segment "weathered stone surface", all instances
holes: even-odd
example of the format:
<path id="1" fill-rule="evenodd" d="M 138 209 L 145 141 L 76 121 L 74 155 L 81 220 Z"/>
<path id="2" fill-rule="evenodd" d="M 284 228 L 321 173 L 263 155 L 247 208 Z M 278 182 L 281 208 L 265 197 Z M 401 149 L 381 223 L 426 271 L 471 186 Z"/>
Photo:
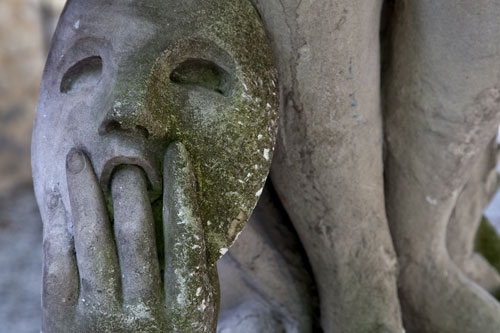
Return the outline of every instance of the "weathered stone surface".
<path id="1" fill-rule="evenodd" d="M 305 1 L 254 0 L 270 33 L 282 80 L 284 115 L 273 176 L 282 199 L 304 243 L 320 288 L 323 326 L 327 332 L 374 331 L 402 331 L 395 285 L 396 264 L 385 220 L 382 168 L 382 139 L 379 103 L 378 26 L 381 1 Z M 454 267 L 446 253 L 445 238 L 454 234 L 452 222 L 472 222 L 464 216 L 478 215 L 484 196 L 473 189 L 472 181 L 491 160 L 474 169 L 472 161 L 478 158 L 498 123 L 498 82 L 496 66 L 499 52 L 494 33 L 498 9 L 490 2 L 403 2 L 398 2 L 394 17 L 392 45 L 386 59 L 387 154 L 386 185 L 391 229 L 402 265 L 401 292 L 408 331 L 497 332 L 498 326 L 498 305 Z M 245 216 L 225 204 L 233 202 L 235 192 L 225 190 L 249 180 L 245 191 L 259 193 L 264 173 L 248 176 L 246 169 L 238 170 L 235 162 L 259 154 L 267 161 L 272 150 L 259 145 L 241 150 L 236 158 L 217 165 L 220 150 L 235 151 L 234 147 L 214 145 L 203 152 L 208 138 L 201 133 L 207 128 L 190 125 L 207 113 L 191 114 L 185 109 L 204 110 L 203 88 L 227 98 L 232 93 L 231 66 L 215 66 L 204 61 L 178 61 L 178 53 L 188 52 L 196 58 L 203 53 L 219 59 L 229 59 L 220 49 L 211 49 L 200 36 L 181 41 L 159 56 L 148 83 L 141 71 L 153 62 L 147 59 L 127 59 L 119 66 L 128 51 L 113 47 L 121 37 L 131 49 L 139 42 L 120 31 L 102 58 L 93 54 L 74 66 L 69 59 L 59 69 L 53 93 L 78 94 L 104 82 L 99 75 L 106 72 L 106 56 L 120 54 L 110 64 L 127 85 L 118 86 L 99 101 L 110 110 L 90 109 L 97 115 L 85 119 L 69 118 L 75 125 L 64 130 L 76 132 L 99 122 L 99 136 L 122 131 L 130 149 L 118 147 L 122 157 L 107 165 L 95 165 L 105 193 L 110 182 L 115 186 L 108 211 L 125 203 L 121 215 L 142 213 L 127 202 L 138 193 L 145 203 L 147 182 L 153 199 L 161 192 L 158 162 L 151 167 L 133 155 L 168 132 L 186 145 L 188 154 L 180 154 L 198 182 L 196 190 L 186 185 L 183 200 L 171 202 L 166 212 L 189 210 L 190 219 L 172 219 L 172 225 L 188 221 L 189 230 L 174 231 L 189 239 L 191 248 L 182 253 L 172 267 L 183 270 L 183 263 L 202 258 L 192 251 L 207 245 L 189 236 L 205 237 L 198 226 L 195 201 L 199 199 L 209 245 L 210 262 L 214 262 L 241 230 Z M 307 284 L 297 262 L 291 264 L 275 247 L 266 242 L 271 238 L 281 251 L 287 249 L 266 229 L 250 227 L 245 241 L 235 246 L 230 263 L 221 261 L 223 279 L 230 281 L 224 295 L 219 331 L 308 331 L 311 318 L 310 300 L 306 297 Z M 470 275 L 471 256 L 469 225 L 461 224 L 457 243 L 448 244 L 452 257 Z M 131 25 L 139 34 L 151 32 L 150 20 L 156 13 L 143 6 L 119 23 Z M 207 29 L 221 40 L 234 32 L 219 21 L 220 16 L 201 11 L 195 14 L 218 22 Z M 176 308 L 174 296 L 198 294 L 198 289 L 185 288 L 174 269 L 169 299 Z M 83 142 L 65 136 L 71 147 L 84 148 L 94 162 L 107 153 L 95 152 L 100 140 Z M 114 167 L 123 164 L 137 164 L 148 173 L 146 178 L 137 167 L 131 192 L 120 192 L 130 178 Z M 58 183 L 54 182 L 39 190 L 39 197 L 48 196 L 47 209 L 54 211 Z M 93 30 L 77 14 L 66 21 L 68 33 Z M 222 138 L 250 132 L 226 128 L 216 121 L 209 124 Z M 171 19 L 189 15 L 193 0 L 174 7 Z M 75 57 L 85 48 L 98 51 L 99 43 L 84 41 L 82 49 L 68 52 Z M 153 40 L 142 45 L 145 54 L 162 48 Z M 222 217 L 223 232 L 211 227 L 214 214 Z M 487 288 L 498 282 L 468 275 Z M 175 310 L 179 326 L 187 325 L 183 316 L 182 306 Z M 195 21 L 185 20 L 186 30 L 204 29 Z M 141 250 L 132 253 L 119 261 L 136 260 Z M 272 282 L 280 279 L 295 287 L 291 290 Z M 98 318 L 111 328 L 116 317 Z M 63 292 L 75 287 L 71 279 L 62 279 L 69 289 L 59 288 Z M 174 110 L 170 118 L 162 115 L 164 105 Z M 123 298 L 139 298 L 143 293 L 136 290 Z M 213 185 L 230 175 L 231 180 L 221 187 Z M 164 204 L 159 199 L 153 205 L 153 214 Z M 169 170 L 174 184 L 180 170 Z M 50 171 L 56 180 L 63 166 Z M 266 258 L 255 263 L 252 251 Z M 472 193 L 477 201 L 461 204 Z M 148 323 L 137 322 L 133 329 L 145 328 Z M 165 245 L 176 248 L 174 236 Z M 263 101 L 254 100 L 253 106 L 264 107 Z M 83 102 L 75 108 L 86 109 L 90 103 Z M 193 69 L 202 69 L 202 76 L 193 75 Z M 203 286 L 213 284 L 202 279 L 196 282 Z M 60 231 L 67 227 L 61 214 Z M 253 205 L 238 200 L 246 210 Z M 194 309 L 208 304 L 190 303 Z M 192 200 L 196 191 L 205 195 Z M 298 301 L 285 305 L 287 297 Z M 220 197 L 220 206 L 210 201 Z M 242 144 L 248 136 L 234 140 Z M 489 182 L 481 178 L 479 188 Z M 195 85 L 194 92 L 183 92 Z M 174 83 L 181 88 L 170 91 Z M 106 311 L 95 311 L 99 317 Z"/>
<path id="2" fill-rule="evenodd" d="M 476 160 L 472 169 L 468 180 L 458 197 L 447 228 L 446 241 L 448 252 L 451 258 L 466 275 L 482 287 L 493 294 L 497 293 L 500 289 L 500 274 L 482 255 L 476 252 L 475 245 L 475 237 L 483 216 L 483 211 L 490 201 L 498 188 L 498 175 L 496 168 L 498 161 L 499 150 L 496 136 L 488 145 L 485 151 L 480 154 Z"/>
<path id="3" fill-rule="evenodd" d="M 498 2 L 484 1 L 396 1 L 393 23 L 389 66 L 383 77 L 385 92 L 384 124 L 387 156 L 385 166 L 386 207 L 392 235 L 401 268 L 398 283 L 405 327 L 408 332 L 498 332 L 500 328 L 500 305 L 493 297 L 473 283 L 454 265 L 446 251 L 446 231 L 456 200 L 468 178 L 475 161 L 497 133 L 500 120 L 500 45 L 499 24 L 500 6 Z"/>
<path id="4" fill-rule="evenodd" d="M 381 1 L 284 1 L 254 0 L 270 35 L 280 75 L 282 112 L 276 151 L 271 174 L 272 180 L 307 252 L 318 287 L 321 306 L 321 324 L 325 332 L 402 332 L 402 326 L 396 288 L 397 265 L 385 214 L 383 183 L 382 148 L 382 120 L 380 106 L 379 28 Z"/>
<path id="5" fill-rule="evenodd" d="M 291 224 L 281 206 L 270 182 L 268 182 L 247 226 L 227 254 L 218 261 L 218 267 L 221 290 L 221 307 L 218 328 L 218 333 L 249 332 L 313 332 L 318 324 L 317 304 L 317 300 L 312 277 L 308 269 L 308 263 L 297 236 L 291 228 Z"/>
<path id="6" fill-rule="evenodd" d="M 245 0 L 162 1 L 103 2 L 97 0 L 68 2 L 55 34 L 42 81 L 32 144 L 32 161 L 35 192 L 44 224 L 44 331 L 66 331 L 75 324 L 79 331 L 105 330 L 132 331 L 152 331 L 156 329 L 205 332 L 215 330 L 218 297 L 215 263 L 233 242 L 244 226 L 261 193 L 269 170 L 277 128 L 278 85 L 270 48 L 261 21 L 251 3 Z M 166 291 L 160 294 L 160 303 L 165 302 L 165 312 L 155 299 L 157 284 L 129 276 L 141 271 L 160 280 L 160 273 L 153 266 L 159 256 Z M 140 177 L 130 176 L 135 192 L 127 186 L 115 186 L 115 177 L 120 177 L 123 165 L 139 167 L 148 181 L 139 181 Z M 152 216 L 156 219 L 156 233 L 143 231 L 139 237 L 118 232 L 125 222 L 129 233 Z M 140 243 L 159 250 L 150 262 L 144 259 Z M 110 228 L 110 223 L 115 227 L 116 249 Z M 137 297 L 147 293 L 150 297 Z"/>
<path id="7" fill-rule="evenodd" d="M 227 6 L 210 1 L 196 2 L 174 2 L 168 6 L 162 2 L 150 2 L 123 6 L 123 15 L 115 15 L 111 25 L 108 13 L 115 5 L 100 7 L 90 2 L 72 2 L 66 11 L 54 40 L 55 44 L 49 56 L 45 73 L 33 141 L 33 165 L 34 179 L 43 174 L 44 183 L 36 186 L 37 197 L 53 186 L 64 172 L 63 156 L 74 146 L 79 146 L 90 153 L 97 174 L 105 189 L 115 165 L 125 163 L 139 164 L 147 173 L 152 187 L 152 197 L 161 192 L 160 164 L 166 145 L 173 140 L 181 140 L 192 156 L 196 178 L 199 183 L 200 205 L 206 227 L 211 263 L 220 256 L 219 249 L 228 247 L 244 224 L 255 204 L 265 179 L 272 154 L 272 145 L 276 130 L 277 87 L 274 70 L 265 35 L 254 10 L 248 2 L 239 1 Z M 182 72 L 183 67 L 175 67 L 190 58 L 210 60 L 184 64 L 202 71 L 213 65 L 222 72 L 212 72 L 222 84 L 227 81 L 228 96 L 204 85 L 205 77 L 172 79 L 168 76 L 175 70 Z M 114 24 L 130 23 L 130 16 L 135 17 L 138 29 L 116 30 Z M 62 117 L 64 125 L 52 130 L 51 135 L 41 130 L 52 126 Z M 70 112 L 78 108 L 91 109 L 85 112 Z M 58 186 L 65 188 L 65 181 L 61 180 Z M 160 22 L 168 21 L 170 26 L 163 26 Z M 70 87 L 66 89 L 67 82 L 75 82 Z M 238 21 L 238 29 L 230 28 Z M 67 204 L 67 195 L 63 195 L 63 201 Z"/>

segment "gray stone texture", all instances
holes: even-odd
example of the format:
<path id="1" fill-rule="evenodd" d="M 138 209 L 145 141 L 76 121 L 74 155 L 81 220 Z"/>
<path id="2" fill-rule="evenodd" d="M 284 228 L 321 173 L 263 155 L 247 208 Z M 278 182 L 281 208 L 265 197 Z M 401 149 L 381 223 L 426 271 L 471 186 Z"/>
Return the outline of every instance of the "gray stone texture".
<path id="1" fill-rule="evenodd" d="M 450 259 L 446 249 L 446 230 L 458 196 L 468 179 L 474 163 L 497 133 L 500 119 L 500 84 L 499 79 L 500 45 L 499 25 L 500 5 L 494 1 L 397 1 L 392 18 L 391 37 L 388 66 L 383 76 L 385 92 L 384 121 L 386 149 L 385 172 L 386 205 L 389 222 L 400 268 L 398 283 L 405 327 L 408 332 L 498 332 L 500 327 L 500 305 L 494 298 L 467 278 Z"/>
<path id="2" fill-rule="evenodd" d="M 270 183 L 268 182 L 247 226 L 227 254 L 220 259 L 218 264 L 221 292 L 221 307 L 217 331 L 221 333 L 244 332 L 302 332 L 311 332 L 318 327 L 317 295 L 306 257 L 299 240 Z"/>
<path id="3" fill-rule="evenodd" d="M 485 151 L 480 154 L 475 162 L 473 167 L 470 172 L 469 178 L 460 193 L 456 201 L 455 207 L 448 223 L 446 235 L 446 242 L 448 253 L 455 264 L 461 269 L 463 273 L 480 286 L 491 293 L 497 293 L 500 289 L 500 274 L 495 268 L 491 266 L 481 254 L 476 253 L 474 247 L 476 234 L 483 215 L 484 209 L 492 199 L 498 188 L 499 182 L 499 178 L 496 168 L 498 163 L 499 149 L 496 136 L 488 145 Z"/>
<path id="4" fill-rule="evenodd" d="M 282 110 L 276 151 L 271 172 L 272 180 L 305 248 L 316 280 L 321 306 L 321 325 L 325 332 L 403 332 L 396 289 L 397 263 L 390 236 L 384 208 L 382 149 L 382 116 L 380 108 L 380 88 L 379 26 L 382 1 L 265 1 L 255 0 L 271 39 L 280 77 Z"/>
<path id="5" fill-rule="evenodd" d="M 380 115 L 378 37 L 381 1 L 305 1 L 253 0 L 261 15 L 271 41 L 280 74 L 282 115 L 280 136 L 272 174 L 281 203 L 265 189 L 252 219 L 233 247 L 218 263 L 222 295 L 218 332 L 308 332 L 316 320 L 315 298 L 304 255 L 296 250 L 298 242 L 285 226 L 286 213 L 279 208 L 282 202 L 303 243 L 318 284 L 322 315 L 321 324 L 326 332 L 402 332 L 395 279 L 396 264 L 385 221 L 382 169 L 382 121 Z M 498 154 L 492 139 L 498 127 L 499 6 L 492 1 L 397 1 L 394 13 L 389 0 L 384 43 L 383 73 L 385 132 L 385 185 L 389 220 L 401 270 L 400 290 L 405 328 L 408 332 L 499 332 L 499 305 L 481 287 L 493 292 L 499 285 L 498 273 L 473 252 L 472 241 L 479 216 L 497 181 L 491 170 Z M 29 174 L 27 151 L 32 115 L 45 46 L 40 36 L 49 36 L 54 21 L 50 2 L 3 0 L 0 5 L 0 64 L 0 191 L 11 189 L 0 197 L 0 264 L 10 269 L 0 271 L 0 332 L 39 332 L 40 317 L 39 308 L 41 225 L 28 189 L 12 190 L 17 184 L 25 182 Z M 118 172 L 112 182 L 118 186 L 128 185 Z M 141 184 L 145 177 L 139 172 L 130 178 Z M 126 205 L 123 214 L 142 213 Z M 141 297 L 137 290 L 126 297 Z M 48 30 L 39 31 L 42 23 Z M 141 23 L 135 27 L 149 29 Z"/>
<path id="6" fill-rule="evenodd" d="M 215 263 L 229 248 L 245 225 L 263 189 L 271 162 L 277 129 L 278 101 L 277 75 L 266 34 L 256 11 L 249 1 L 178 0 L 116 1 L 75 1 L 67 3 L 56 29 L 41 83 L 32 142 L 32 162 L 35 193 L 44 225 L 43 246 L 44 250 L 42 303 L 43 313 L 42 329 L 47 332 L 86 331 L 121 332 L 152 331 L 215 332 L 218 306 L 218 282 Z"/>

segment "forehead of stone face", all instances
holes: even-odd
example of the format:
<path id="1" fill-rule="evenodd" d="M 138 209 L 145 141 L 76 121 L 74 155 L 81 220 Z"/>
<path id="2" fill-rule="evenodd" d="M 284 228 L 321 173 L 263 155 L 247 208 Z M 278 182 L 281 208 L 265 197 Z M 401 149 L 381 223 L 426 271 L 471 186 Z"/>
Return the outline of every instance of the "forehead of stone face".
<path id="1" fill-rule="evenodd" d="M 144 0 L 126 1 L 118 0 L 112 1 L 90 0 L 69 0 L 62 14 L 59 24 L 64 29 L 59 29 L 63 40 L 73 40 L 83 37 L 92 37 L 110 40 L 117 53 L 121 56 L 133 53 L 139 48 L 144 48 L 161 51 L 168 42 L 176 39 L 186 34 L 191 34 L 197 30 L 206 28 L 206 24 L 210 24 L 210 16 L 205 15 L 213 9 L 213 2 L 203 0 L 199 1 L 187 0 Z M 141 49 L 142 53 L 147 49 Z"/>
<path id="2" fill-rule="evenodd" d="M 46 68 L 52 69 L 49 73 L 45 72 L 44 81 L 51 81 L 55 87 L 61 79 L 61 74 L 77 62 L 88 57 L 101 56 L 103 76 L 111 78 L 113 87 L 107 100 L 114 99 L 137 108 L 142 108 L 152 67 L 161 53 L 173 45 L 176 41 L 192 37 L 200 37 L 211 42 L 216 48 L 220 48 L 228 56 L 221 60 L 219 65 L 230 67 L 236 66 L 239 79 L 262 77 L 267 76 L 267 71 L 272 65 L 272 61 L 269 57 L 265 34 L 257 14 L 248 0 L 157 0 L 112 1 L 91 0 L 69 0 L 63 12 L 53 42 Z M 54 90 L 51 84 L 50 89 Z"/>
<path id="3" fill-rule="evenodd" d="M 50 60 L 69 66 L 71 61 L 77 61 L 86 56 L 99 55 L 108 59 L 103 59 L 103 63 L 109 67 L 113 67 L 115 77 L 125 76 L 132 77 L 135 84 L 144 84 L 149 74 L 154 61 L 165 48 L 174 41 L 189 35 L 197 34 L 206 29 L 210 19 L 201 14 L 210 10 L 207 1 L 178 1 L 150 0 L 132 1 L 70 0 L 63 11 L 53 43 Z M 68 64 L 60 61 L 63 56 L 67 59 Z"/>
<path id="4" fill-rule="evenodd" d="M 111 53 L 118 75 L 123 74 L 135 77 L 136 82 L 146 78 L 156 58 L 174 41 L 191 36 L 202 36 L 215 42 L 225 49 L 230 49 L 233 57 L 243 59 L 253 46 L 252 39 L 262 37 L 254 35 L 255 26 L 260 24 L 255 13 L 248 13 L 253 10 L 249 2 L 240 0 L 137 0 L 129 1 L 117 0 L 113 1 L 91 0 L 69 0 L 61 16 L 51 52 L 60 55 L 70 54 L 72 50 L 83 57 L 87 47 L 81 41 L 90 40 L 97 46 L 111 49 L 101 51 Z"/>

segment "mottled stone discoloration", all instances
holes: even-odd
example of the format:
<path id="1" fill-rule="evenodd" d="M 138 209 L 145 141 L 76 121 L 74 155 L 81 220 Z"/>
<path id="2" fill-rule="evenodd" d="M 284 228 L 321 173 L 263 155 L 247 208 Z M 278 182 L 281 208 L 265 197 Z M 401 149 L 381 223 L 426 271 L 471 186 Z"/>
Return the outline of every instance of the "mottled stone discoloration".
<path id="1" fill-rule="evenodd" d="M 230 246 L 237 232 L 242 230 L 244 223 L 236 224 L 232 221 L 246 222 L 256 202 L 255 194 L 263 185 L 270 165 L 269 152 L 277 131 L 276 105 L 278 104 L 276 74 L 272 67 L 272 60 L 268 57 L 257 57 L 251 61 L 251 55 L 239 50 L 225 50 L 202 38 L 198 37 L 178 41 L 174 46 L 163 53 L 155 63 L 149 85 L 148 101 L 153 124 L 166 124 L 152 131 L 153 135 L 166 136 L 171 140 L 177 140 L 183 143 L 190 153 L 197 182 L 197 188 L 201 215 L 205 226 L 210 255 L 209 260 L 212 264 L 219 258 L 219 249 Z M 169 76 L 178 64 L 190 59 L 202 59 L 213 58 L 220 59 L 220 66 L 230 73 L 231 88 L 227 96 L 202 88 L 188 89 L 169 80 Z M 255 38 L 265 38 L 262 30 L 257 30 Z M 234 58 L 231 54 L 239 55 L 243 54 L 242 58 Z M 244 38 L 240 35 L 230 38 Z"/>
<path id="2" fill-rule="evenodd" d="M 71 281 L 79 274 L 79 283 L 69 285 L 62 292 L 77 303 L 58 308 L 50 294 L 44 293 L 44 330 L 51 331 L 77 324 L 79 331 L 108 330 L 154 331 L 158 329 L 185 331 L 211 331 L 215 329 L 218 295 L 215 262 L 228 248 L 242 229 L 256 203 L 267 176 L 277 129 L 278 86 L 277 75 L 264 29 L 252 4 L 248 0 L 92 1 L 73 0 L 67 3 L 55 34 L 42 81 L 33 139 L 33 172 L 36 193 L 45 227 L 52 228 L 50 210 L 44 205 L 47 194 L 57 192 L 68 229 L 58 231 L 66 236 L 56 240 L 49 231 L 45 240 L 48 247 L 59 246 L 68 263 L 50 266 L 51 258 L 45 257 L 45 269 L 53 268 L 49 277 Z M 167 229 L 168 223 L 162 226 L 161 207 L 180 213 L 178 222 L 198 221 L 195 229 Z M 73 177 L 73 171 L 83 166 L 85 178 Z M 86 161 L 82 166 L 71 159 L 77 156 L 85 156 Z M 65 159 L 69 152 L 69 175 L 66 179 Z M 173 152 L 170 159 L 164 160 L 165 151 Z M 162 268 L 165 273 L 164 281 L 158 281 Z M 198 269 L 188 269 L 194 261 Z M 72 254 L 73 240 L 77 255 Z M 179 292 L 169 293 L 171 287 Z"/>
<path id="3" fill-rule="evenodd" d="M 491 293 L 495 293 L 500 287 L 500 274 L 485 258 L 481 253 L 476 252 L 474 239 L 483 240 L 483 235 L 487 235 L 486 230 L 496 232 L 488 227 L 488 222 L 483 220 L 483 211 L 493 197 L 498 188 L 499 178 L 496 168 L 499 154 L 499 149 L 496 136 L 494 137 L 483 152 L 475 159 L 473 168 L 469 171 L 469 178 L 459 194 L 448 224 L 446 234 L 446 242 L 448 253 L 455 264 L 472 280 L 480 286 Z"/>
<path id="4" fill-rule="evenodd" d="M 385 214 L 383 183 L 382 145 L 383 141 L 380 93 L 379 23 L 382 1 L 322 0 L 308 1 L 254 0 L 269 33 L 280 76 L 282 111 L 276 148 L 271 174 L 271 178 L 300 237 L 312 267 L 318 288 L 321 308 L 321 324 L 324 332 L 402 332 L 402 327 L 397 293 L 395 256 Z"/>
<path id="5" fill-rule="evenodd" d="M 218 282 L 217 276 L 209 274 L 216 268 L 207 262 L 206 239 L 199 208 L 197 201 L 196 183 L 189 155 L 185 147 L 178 143 L 174 143 L 169 146 L 165 158 L 164 211 L 163 215 L 164 221 L 165 252 L 170 256 L 166 256 L 165 269 L 165 295 L 167 311 L 171 313 L 172 327 L 175 331 L 184 332 L 211 332 L 216 325 L 218 303 L 216 286 Z"/>
<path id="6" fill-rule="evenodd" d="M 488 0 L 472 1 L 396 1 L 391 30 L 390 63 L 383 75 L 385 103 L 384 120 L 386 157 L 385 162 L 385 186 L 387 214 L 400 267 L 398 283 L 400 300 L 406 329 L 411 332 L 498 332 L 500 328 L 500 305 L 484 290 L 471 283 L 452 261 L 446 250 L 446 233 L 449 220 L 461 190 L 469 178 L 475 161 L 497 134 L 500 121 L 500 46 L 499 26 L 500 3 Z"/>
<path id="7" fill-rule="evenodd" d="M 258 332 L 270 332 L 307 333 L 319 331 L 319 317 L 317 305 L 317 293 L 306 257 L 297 235 L 279 201 L 270 181 L 268 181 L 247 226 L 227 254 L 217 262 L 221 287 L 221 306 L 217 330 L 218 333 L 243 332 L 249 333 Z"/>

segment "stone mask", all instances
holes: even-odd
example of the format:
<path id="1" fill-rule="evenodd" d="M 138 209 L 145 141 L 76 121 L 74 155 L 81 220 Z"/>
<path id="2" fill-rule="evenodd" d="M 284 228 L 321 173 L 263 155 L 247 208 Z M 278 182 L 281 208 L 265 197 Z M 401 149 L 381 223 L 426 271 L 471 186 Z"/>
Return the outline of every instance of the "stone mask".
<path id="1" fill-rule="evenodd" d="M 68 212 L 70 207 L 66 179 L 65 163 L 67 154 L 75 148 L 84 152 L 89 158 L 105 194 L 109 192 L 110 181 L 117 166 L 130 164 L 143 168 L 149 182 L 149 193 L 152 204 L 161 203 L 163 158 L 168 144 L 179 141 L 186 149 L 195 175 L 198 205 L 205 232 L 209 262 L 214 263 L 233 242 L 245 224 L 260 194 L 269 169 L 277 127 L 277 107 L 278 103 L 276 74 L 263 27 L 254 8 L 247 1 L 229 0 L 223 5 L 204 0 L 86 1 L 74 0 L 66 5 L 54 37 L 42 81 L 36 115 L 32 146 L 32 166 L 37 199 L 44 221 L 51 194 L 59 193 Z M 68 227 L 71 232 L 71 222 L 68 216 Z"/>

